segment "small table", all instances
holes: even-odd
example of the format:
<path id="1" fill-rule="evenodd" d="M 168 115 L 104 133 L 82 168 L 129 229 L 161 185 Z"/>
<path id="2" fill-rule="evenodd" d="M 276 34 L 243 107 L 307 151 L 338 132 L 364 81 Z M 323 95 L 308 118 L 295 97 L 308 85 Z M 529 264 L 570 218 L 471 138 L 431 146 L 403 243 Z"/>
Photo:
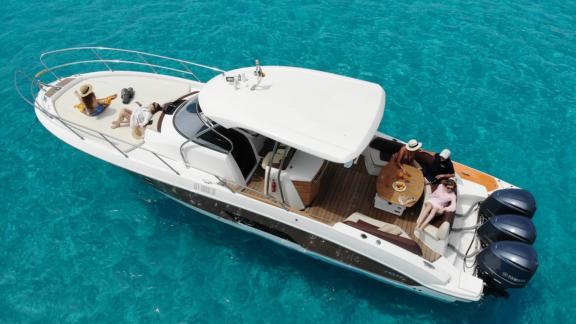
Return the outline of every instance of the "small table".
<path id="1" fill-rule="evenodd" d="M 400 170 L 395 163 L 391 162 L 381 168 L 377 181 L 377 193 L 375 196 L 375 207 L 399 216 L 401 216 L 406 207 L 412 207 L 418 202 L 423 192 L 425 183 L 423 174 L 419 169 L 410 165 L 403 164 L 404 169 L 408 175 L 403 179 L 398 179 L 397 175 Z M 401 180 L 405 182 L 406 186 L 405 190 L 401 192 L 394 190 L 392 185 L 396 180 Z"/>

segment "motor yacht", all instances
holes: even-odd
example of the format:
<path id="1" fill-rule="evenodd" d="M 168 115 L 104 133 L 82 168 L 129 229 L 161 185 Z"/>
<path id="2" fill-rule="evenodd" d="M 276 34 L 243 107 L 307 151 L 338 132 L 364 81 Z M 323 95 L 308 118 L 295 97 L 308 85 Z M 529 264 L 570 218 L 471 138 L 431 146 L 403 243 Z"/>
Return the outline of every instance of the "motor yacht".
<path id="1" fill-rule="evenodd" d="M 377 84 L 340 75 L 296 67 L 255 65 L 229 70 L 224 70 L 174 58 L 130 50 L 96 47 L 80 47 L 47 52 L 40 56 L 41 69 L 32 79 L 34 95 L 28 98 L 40 123 L 53 135 L 79 150 L 136 174 L 161 193 L 202 214 L 316 258 L 398 287 L 445 301 L 473 302 L 490 293 L 505 295 L 507 289 L 524 287 L 536 271 L 538 263 L 533 245 L 536 233 L 531 219 L 537 207 L 531 193 L 507 182 L 454 161 L 456 187 L 456 210 L 439 215 L 421 231 L 415 231 L 420 211 L 436 185 L 426 183 L 421 171 L 434 160 L 434 153 L 421 149 L 415 152 L 415 162 L 403 168 L 389 161 L 406 143 L 396 137 L 379 132 L 386 101 L 385 90 Z M 124 108 L 132 110 L 157 102 L 163 108 L 152 115 L 141 136 L 134 136 L 131 126 L 110 127 Z M 88 88 L 99 98 L 114 96 L 99 115 L 90 116 L 77 110 L 81 87 Z M 132 98 L 124 97 L 127 88 L 133 88 Z"/>

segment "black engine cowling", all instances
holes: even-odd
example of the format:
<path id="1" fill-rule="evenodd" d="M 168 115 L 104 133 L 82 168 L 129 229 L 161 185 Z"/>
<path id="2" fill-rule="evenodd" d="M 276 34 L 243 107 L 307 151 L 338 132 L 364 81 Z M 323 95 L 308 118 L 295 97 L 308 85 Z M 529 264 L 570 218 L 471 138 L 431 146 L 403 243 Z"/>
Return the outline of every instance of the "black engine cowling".
<path id="1" fill-rule="evenodd" d="M 533 244 L 536 239 L 536 229 L 530 219 L 524 216 L 514 215 L 498 215 L 487 220 L 478 230 L 478 236 L 483 243 L 488 244 L 500 241 L 516 241 Z"/>
<path id="2" fill-rule="evenodd" d="M 485 217 L 489 218 L 494 216 L 508 214 L 512 214 L 524 216 L 530 218 L 532 218 L 536 210 L 536 204 L 534 198 L 530 192 L 520 189 L 510 188 L 512 189 L 506 189 L 498 190 L 493 193 L 481 203 L 479 213 Z"/>
<path id="3" fill-rule="evenodd" d="M 525 243 L 509 241 L 502 241 L 493 243 L 477 255 L 477 261 L 479 274 L 488 287 L 497 289 L 520 288 L 524 287 L 532 277 L 538 268 L 538 262 L 537 255 L 534 249 L 531 245 Z"/>
<path id="4" fill-rule="evenodd" d="M 476 259 L 477 263 L 478 275 L 486 284 L 485 293 L 493 293 L 500 296 L 506 296 L 505 288 L 522 288 L 528 283 L 538 268 L 538 262 L 537 255 L 532 245 L 536 238 L 536 230 L 531 220 L 536 210 L 536 203 L 531 193 L 522 189 L 509 188 L 496 191 L 480 204 L 479 214 L 488 220 L 478 229 L 478 235 L 483 244 L 488 246 L 478 254 Z"/>

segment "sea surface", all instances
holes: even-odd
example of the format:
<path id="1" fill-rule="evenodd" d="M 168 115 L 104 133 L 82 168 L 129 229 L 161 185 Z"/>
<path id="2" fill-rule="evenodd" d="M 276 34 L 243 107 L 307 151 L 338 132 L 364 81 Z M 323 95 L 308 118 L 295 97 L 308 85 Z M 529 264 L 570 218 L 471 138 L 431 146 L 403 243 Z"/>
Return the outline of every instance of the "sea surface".
<path id="1" fill-rule="evenodd" d="M 188 1 L 184 0 L 132 1 L 27 1 L 3 0 L 0 9 L 0 322 L 161 323 L 414 323 L 418 322 L 561 323 L 575 319 L 576 211 L 576 3 L 572 0 L 498 0 L 392 1 L 376 0 L 322 1 L 271 1 L 257 0 Z M 307 257 L 198 214 L 162 196 L 129 173 L 84 154 L 59 141 L 36 122 L 33 110 L 18 97 L 12 83 L 15 70 L 36 73 L 41 52 L 68 47 L 94 45 L 133 49 L 190 60 L 225 69 L 252 65 L 256 57 L 265 65 L 289 65 L 323 70 L 375 82 L 387 89 L 387 108 L 379 130 L 405 140 L 416 137 L 430 150 L 452 149 L 454 159 L 502 178 L 534 193 L 539 207 L 534 220 L 538 230 L 539 270 L 526 289 L 512 291 L 508 300 L 489 297 L 475 304 L 447 304 L 398 289 Z"/>

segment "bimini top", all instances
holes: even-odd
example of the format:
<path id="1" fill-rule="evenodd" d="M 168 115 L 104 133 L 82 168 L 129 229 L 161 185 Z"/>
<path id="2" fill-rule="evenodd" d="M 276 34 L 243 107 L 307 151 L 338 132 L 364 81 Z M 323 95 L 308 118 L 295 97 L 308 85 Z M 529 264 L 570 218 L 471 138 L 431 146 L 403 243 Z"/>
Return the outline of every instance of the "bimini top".
<path id="1" fill-rule="evenodd" d="M 265 76 L 259 78 L 254 67 L 237 69 L 215 77 L 205 84 L 199 96 L 199 102 L 204 115 L 226 128 L 241 128 L 253 131 L 297 149 L 333 162 L 345 163 L 359 156 L 371 140 L 379 125 L 384 112 L 385 96 L 384 90 L 377 84 L 329 73 L 293 67 L 267 66 L 261 68 Z"/>

